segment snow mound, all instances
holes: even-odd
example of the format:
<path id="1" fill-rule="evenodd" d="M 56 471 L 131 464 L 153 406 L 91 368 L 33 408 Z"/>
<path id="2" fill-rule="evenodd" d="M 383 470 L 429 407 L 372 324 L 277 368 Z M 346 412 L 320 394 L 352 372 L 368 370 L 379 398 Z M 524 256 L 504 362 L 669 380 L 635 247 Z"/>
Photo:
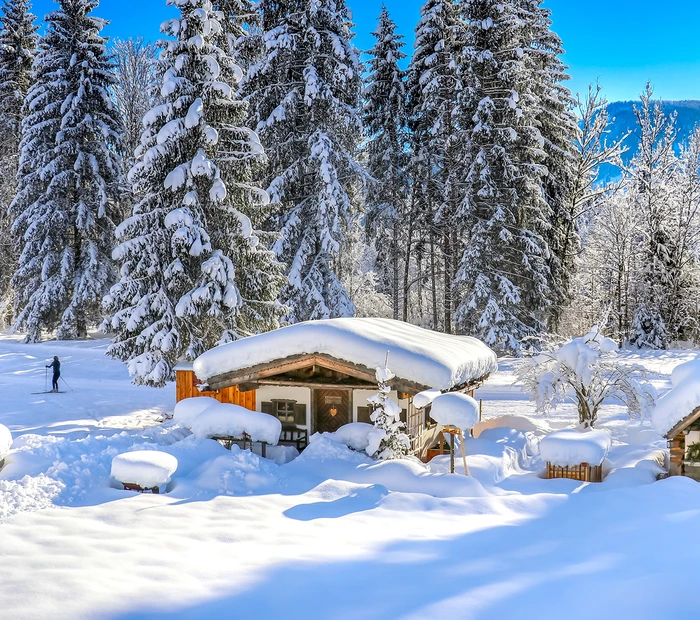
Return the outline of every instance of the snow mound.
<path id="1" fill-rule="evenodd" d="M 211 406 L 194 418 L 191 427 L 193 434 L 200 439 L 210 438 L 219 436 L 241 438 L 245 433 L 254 441 L 264 442 L 271 445 L 277 445 L 281 432 L 281 422 L 276 418 L 268 414 L 250 410 L 237 405 L 217 403 Z"/>
<path id="2" fill-rule="evenodd" d="M 376 318 L 339 318 L 300 323 L 221 345 L 201 355 L 194 363 L 195 374 L 203 381 L 228 372 L 235 372 L 295 355 L 312 354 L 324 354 L 373 369 L 384 365 L 388 352 L 394 376 L 428 387 L 443 390 L 481 378 L 497 370 L 496 354 L 481 342 L 471 337 L 449 335 L 428 330 L 396 320 Z"/>
<path id="3" fill-rule="evenodd" d="M 175 421 L 188 428 L 190 428 L 195 417 L 211 406 L 220 403 L 215 398 L 204 396 L 185 398 L 177 403 L 174 409 L 173 418 Z"/>
<path id="4" fill-rule="evenodd" d="M 340 427 L 336 432 L 330 433 L 316 433 L 310 437 L 310 442 L 317 441 L 319 437 L 324 437 L 332 441 L 338 442 L 356 451 L 365 451 L 370 443 L 369 435 L 374 428 L 371 424 L 360 422 L 346 424 Z"/>
<path id="5" fill-rule="evenodd" d="M 13 440 L 10 430 L 4 425 L 0 424 L 0 461 L 4 460 L 8 454 L 12 446 Z"/>
<path id="6" fill-rule="evenodd" d="M 141 450 L 117 455 L 112 459 L 111 476 L 120 482 L 135 484 L 147 489 L 160 486 L 169 482 L 173 473 L 177 470 L 178 462 L 176 458 L 170 454 L 153 450 Z"/>
<path id="7" fill-rule="evenodd" d="M 573 466 L 585 463 L 592 465 L 601 465 L 611 448 L 611 437 L 607 432 L 599 430 L 590 430 L 582 432 L 575 429 L 564 429 L 549 434 L 540 441 L 540 451 L 543 460 L 558 466 Z"/>
<path id="8" fill-rule="evenodd" d="M 697 380 L 700 376 L 700 359 L 696 359 L 680 364 L 673 369 L 671 375 L 671 380 L 672 386 L 677 387 L 683 382 L 694 377 Z"/>
<path id="9" fill-rule="evenodd" d="M 229 453 L 205 464 L 197 473 L 196 483 L 199 488 L 209 490 L 221 495 L 247 495 L 257 492 L 261 492 L 272 487 L 278 483 L 278 465 L 268 459 L 263 458 L 249 450 L 243 450 L 234 444 Z"/>
<path id="10" fill-rule="evenodd" d="M 653 426 L 660 435 L 665 435 L 678 423 L 700 406 L 700 360 L 692 360 L 676 367 L 672 372 L 671 379 L 673 388 L 658 400 L 652 415 Z"/>
<path id="11" fill-rule="evenodd" d="M 463 430 L 472 428 L 478 423 L 479 417 L 479 405 L 473 398 L 468 395 L 457 392 L 439 395 L 433 400 L 430 415 L 435 421 L 444 426 L 454 426 Z"/>
<path id="12" fill-rule="evenodd" d="M 539 420 L 535 421 L 523 416 L 513 415 L 505 415 L 498 417 L 480 421 L 473 427 L 473 437 L 478 438 L 486 429 L 503 428 L 513 429 L 525 432 L 530 432 L 540 436 L 545 435 L 552 432 L 552 428 L 544 421 Z"/>

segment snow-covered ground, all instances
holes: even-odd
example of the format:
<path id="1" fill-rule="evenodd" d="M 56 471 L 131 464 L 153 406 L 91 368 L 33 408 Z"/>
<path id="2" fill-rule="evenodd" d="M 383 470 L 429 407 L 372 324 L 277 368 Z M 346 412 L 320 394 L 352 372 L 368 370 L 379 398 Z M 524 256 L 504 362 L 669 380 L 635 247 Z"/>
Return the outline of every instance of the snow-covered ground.
<path id="1" fill-rule="evenodd" d="M 478 438 L 466 442 L 471 477 L 444 474 L 448 457 L 437 457 L 430 470 L 408 462 L 377 463 L 327 437 L 317 438 L 301 456 L 283 466 L 235 448 L 230 452 L 209 439 L 198 440 L 174 421 L 161 421 L 174 407 L 174 387 L 158 390 L 131 386 L 123 366 L 104 357 L 105 341 L 23 345 L 16 338 L 0 336 L 0 420 L 16 437 L 6 466 L 0 474 L 0 617 L 5 618 L 465 618 L 644 618 L 699 617 L 692 595 L 700 550 L 694 539 L 700 525 L 700 485 L 688 479 L 655 480 L 665 443 L 647 423 L 629 422 L 620 406 L 605 405 L 598 425 L 612 434 L 608 477 L 601 485 L 542 479 L 537 437 L 547 430 L 574 425 L 575 409 L 567 406 L 543 421 L 513 383 L 513 361 L 502 360 L 499 371 L 480 392 L 485 419 Z M 113 456 L 133 449 L 162 450 L 178 458 L 179 466 L 164 495 L 138 494 L 121 490 L 109 477 Z M 696 355 L 689 351 L 623 354 L 648 367 L 660 392 L 668 389 L 671 369 Z M 66 394 L 31 394 L 44 389 L 44 367 L 54 354 L 61 358 Z M 492 428 L 489 419 L 506 415 L 514 429 Z"/>

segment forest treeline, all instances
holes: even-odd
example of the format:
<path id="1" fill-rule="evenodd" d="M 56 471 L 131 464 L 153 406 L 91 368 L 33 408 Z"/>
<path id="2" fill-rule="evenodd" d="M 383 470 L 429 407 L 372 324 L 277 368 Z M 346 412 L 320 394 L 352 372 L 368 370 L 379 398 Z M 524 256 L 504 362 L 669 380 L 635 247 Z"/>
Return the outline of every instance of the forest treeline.
<path id="1" fill-rule="evenodd" d="M 164 385 L 179 359 L 192 359 L 214 345 L 293 322 L 342 316 L 388 316 L 446 332 L 476 336 L 500 352 L 517 354 L 553 334 L 585 333 L 595 323 L 622 344 L 662 348 L 698 337 L 698 208 L 700 204 L 700 133 L 679 144 L 675 116 L 664 114 L 647 85 L 636 108 L 639 148 L 630 162 L 625 158 L 626 136 L 609 140 L 607 103 L 596 86 L 581 99 L 568 90 L 562 43 L 541 0 L 426 0 L 410 55 L 385 6 L 378 16 L 374 45 L 364 58 L 353 44 L 353 23 L 343 0 L 167 0 L 180 14 L 162 25 L 163 40 L 153 46 L 142 39 L 106 41 L 97 0 L 59 0 L 40 37 L 29 0 L 4 0 L 0 38 L 0 315 L 33 342 L 49 335 L 78 339 L 98 325 L 114 335 L 109 354 L 126 362 L 137 383 Z M 598 178 L 602 164 L 618 166 L 616 181 L 603 183 Z"/>

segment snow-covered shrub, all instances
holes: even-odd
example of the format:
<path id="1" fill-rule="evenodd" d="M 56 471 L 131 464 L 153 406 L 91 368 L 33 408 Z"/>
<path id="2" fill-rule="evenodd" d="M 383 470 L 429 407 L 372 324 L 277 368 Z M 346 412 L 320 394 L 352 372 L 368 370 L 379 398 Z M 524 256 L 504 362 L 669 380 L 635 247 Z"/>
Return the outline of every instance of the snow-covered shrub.
<path id="1" fill-rule="evenodd" d="M 367 454 L 381 460 L 385 460 L 401 458 L 407 455 L 410 448 L 410 441 L 408 437 L 403 431 L 405 424 L 400 420 L 401 408 L 389 395 L 391 389 L 388 382 L 395 376 L 386 366 L 376 368 L 376 376 L 378 384 L 378 393 L 367 400 L 375 408 L 369 418 L 374 424 L 374 428 L 368 435 L 368 445 L 366 449 Z"/>
<path id="2" fill-rule="evenodd" d="M 603 337 L 596 326 L 588 335 L 574 339 L 553 350 L 525 359 L 518 368 L 518 377 L 524 384 L 523 390 L 529 393 L 536 402 L 538 410 L 545 413 L 563 402 L 572 401 L 577 405 L 580 424 L 584 427 L 594 427 L 599 409 L 605 398 L 613 398 L 627 405 L 630 417 L 648 414 L 655 403 L 655 389 L 645 381 L 645 370 L 637 365 L 620 363 L 616 353 L 617 345 L 613 340 Z"/>

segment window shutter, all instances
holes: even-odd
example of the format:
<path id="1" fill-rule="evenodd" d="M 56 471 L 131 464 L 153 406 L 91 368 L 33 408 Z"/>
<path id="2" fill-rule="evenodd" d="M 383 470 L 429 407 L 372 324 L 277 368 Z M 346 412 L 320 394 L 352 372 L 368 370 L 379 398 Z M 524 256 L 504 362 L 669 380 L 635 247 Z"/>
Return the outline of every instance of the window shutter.
<path id="1" fill-rule="evenodd" d="M 262 402 L 261 405 L 261 411 L 268 414 L 272 415 L 276 415 L 275 409 L 273 403 L 271 402 Z"/>
<path id="2" fill-rule="evenodd" d="M 294 421 L 296 425 L 307 425 L 306 412 L 306 404 L 294 403 Z"/>

